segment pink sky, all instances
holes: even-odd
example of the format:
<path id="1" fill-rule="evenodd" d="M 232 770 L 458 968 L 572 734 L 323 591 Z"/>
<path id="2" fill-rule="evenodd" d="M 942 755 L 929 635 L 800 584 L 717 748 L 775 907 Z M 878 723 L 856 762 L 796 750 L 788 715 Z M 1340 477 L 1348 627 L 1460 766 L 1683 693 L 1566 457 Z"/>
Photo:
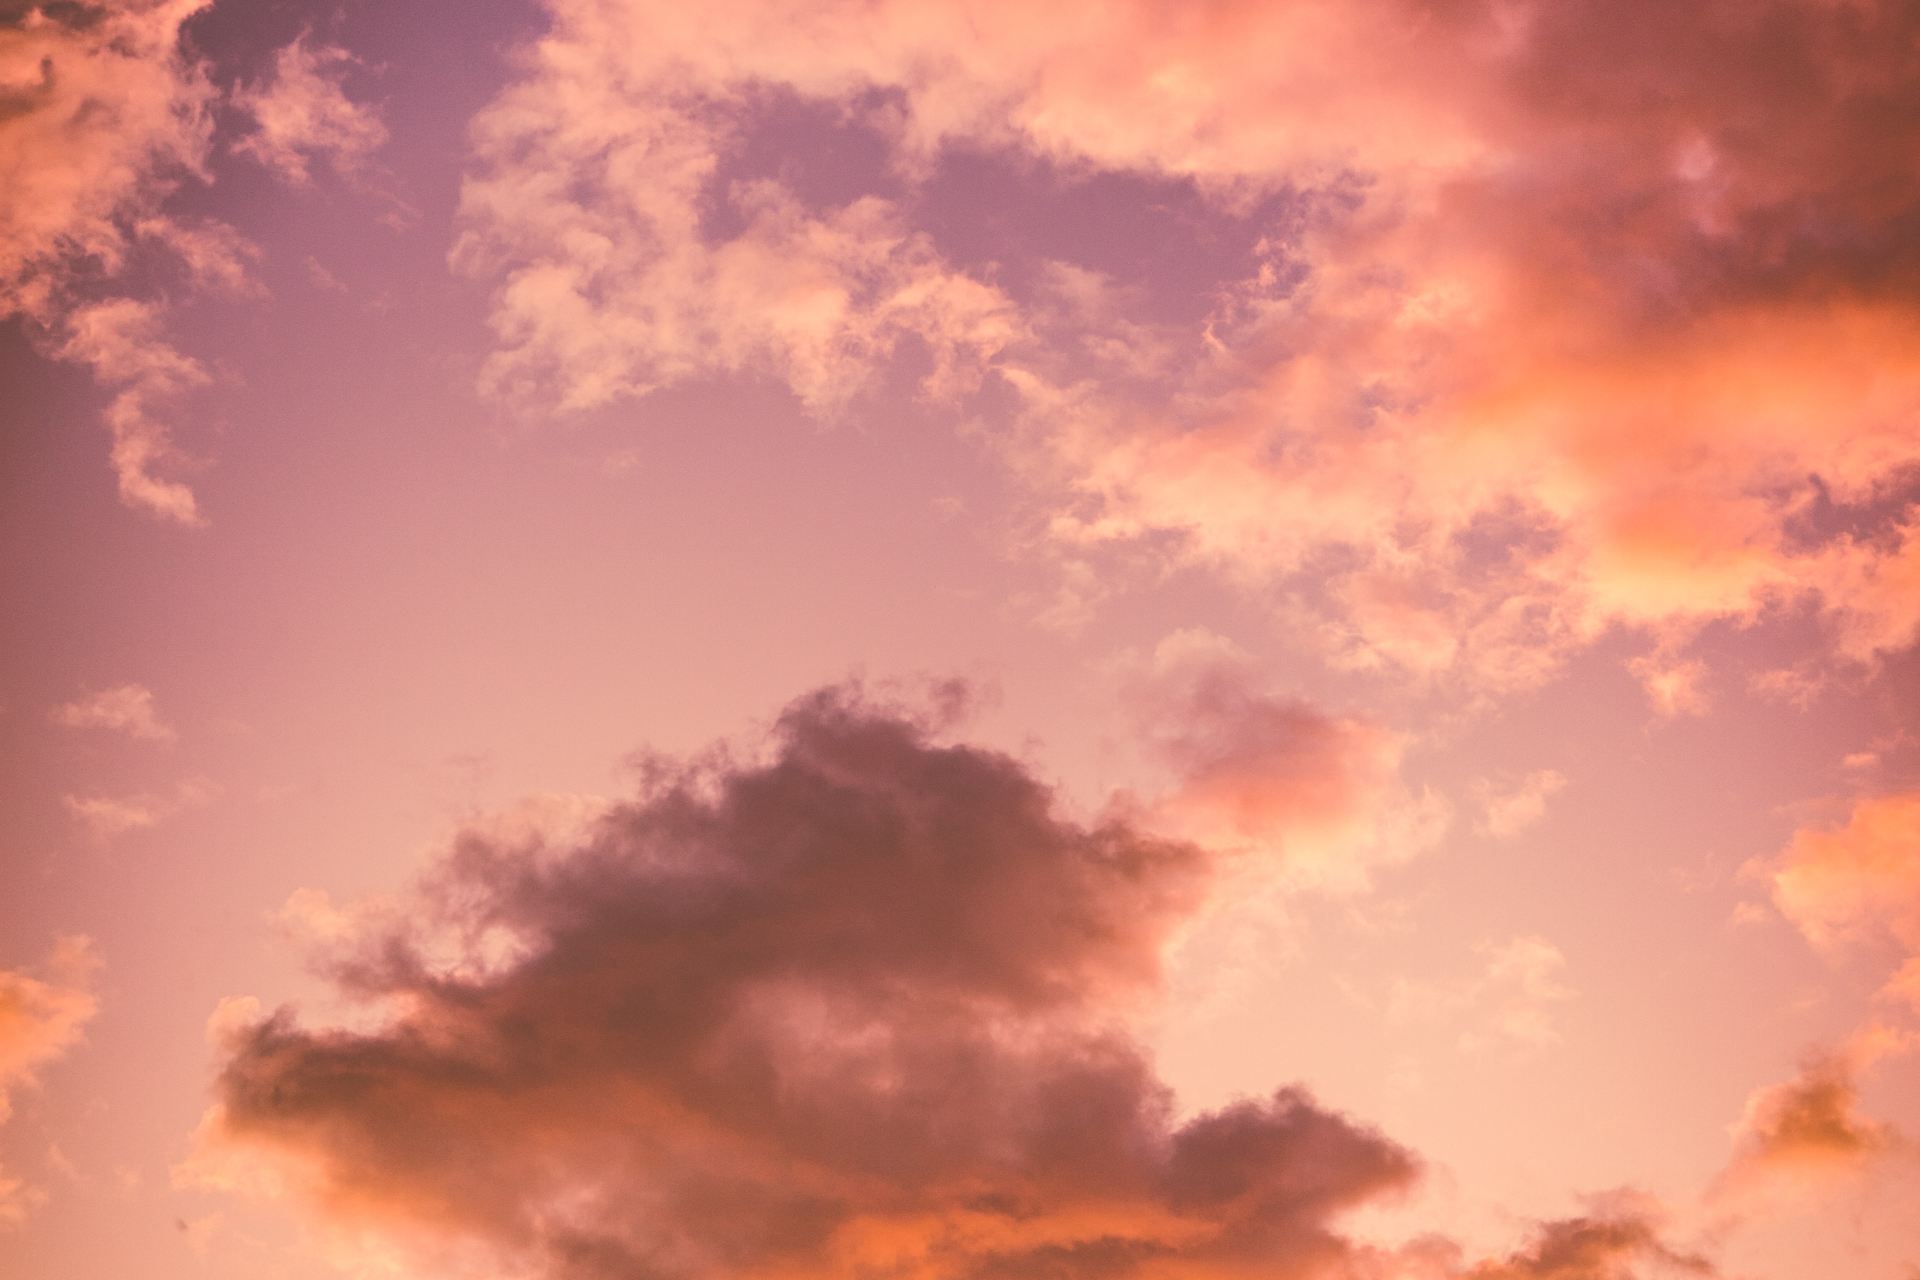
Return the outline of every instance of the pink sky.
<path id="1" fill-rule="evenodd" d="M 0 1280 L 803 1280 L 1911 1280 L 1920 1273 L 1920 150 L 1920 15 L 1894 0 L 1101 1 L 655 0 L 0 3 L 0 570 L 9 588 L 0 690 Z"/>

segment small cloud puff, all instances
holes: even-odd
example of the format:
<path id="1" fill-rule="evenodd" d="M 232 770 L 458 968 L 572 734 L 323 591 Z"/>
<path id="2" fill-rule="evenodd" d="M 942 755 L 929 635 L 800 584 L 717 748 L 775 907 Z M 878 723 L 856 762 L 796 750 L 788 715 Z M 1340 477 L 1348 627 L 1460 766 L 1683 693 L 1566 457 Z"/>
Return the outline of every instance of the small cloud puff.
<path id="1" fill-rule="evenodd" d="M 56 708 L 50 716 L 55 723 L 70 728 L 98 728 L 121 732 L 132 738 L 149 741 L 170 742 L 176 738 L 175 731 L 159 717 L 152 691 L 139 684 L 125 684 L 92 692 Z"/>

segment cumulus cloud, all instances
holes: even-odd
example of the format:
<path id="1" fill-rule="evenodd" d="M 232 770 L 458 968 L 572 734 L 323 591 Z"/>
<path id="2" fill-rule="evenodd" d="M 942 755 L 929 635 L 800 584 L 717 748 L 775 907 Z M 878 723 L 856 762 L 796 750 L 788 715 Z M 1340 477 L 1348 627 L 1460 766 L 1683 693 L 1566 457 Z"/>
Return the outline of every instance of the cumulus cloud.
<path id="1" fill-rule="evenodd" d="M 323 159 L 342 175 L 359 173 L 388 138 L 387 130 L 374 108 L 347 96 L 344 80 L 356 60 L 342 48 L 315 45 L 304 37 L 277 52 L 271 74 L 263 81 L 243 86 L 233 94 L 233 105 L 253 118 L 255 129 L 236 143 L 236 149 L 263 164 L 294 185 L 310 183 L 312 162 Z"/>
<path id="2" fill-rule="evenodd" d="M 85 1026 L 98 1009 L 92 981 L 98 962 L 87 939 L 79 937 L 62 938 L 39 977 L 24 971 L 0 970 L 0 1123 L 4 1123 L 11 1111 L 11 1091 L 35 1082 L 39 1072 L 79 1042 Z M 0 1167 L 0 1227 L 19 1224 L 40 1201 L 42 1193 Z"/>
<path id="3" fill-rule="evenodd" d="M 1761 1090 L 1750 1099 L 1741 1128 L 1744 1148 L 1739 1158 L 1738 1175 L 1742 1177 L 1775 1171 L 1853 1165 L 1885 1149 L 1891 1143 L 1890 1131 L 1857 1115 L 1857 1093 L 1850 1069 L 1842 1062 L 1826 1059 L 1811 1064 L 1793 1080 Z"/>
<path id="4" fill-rule="evenodd" d="M 1859 1078 L 1884 1058 L 1911 1052 L 1918 1044 L 1912 1035 L 1884 1027 L 1870 1027 L 1836 1050 L 1811 1056 L 1792 1079 L 1754 1091 L 1736 1128 L 1736 1148 L 1731 1160 L 1712 1188 L 1714 1197 L 1750 1200 L 1815 1194 L 1866 1173 L 1885 1158 L 1911 1149 L 1894 1127 L 1868 1118 L 1860 1111 Z"/>
<path id="5" fill-rule="evenodd" d="M 688 760 L 648 757 L 636 797 L 611 803 L 547 803 L 465 830 L 411 894 L 341 910 L 311 891 L 292 903 L 338 992 L 356 1005 L 346 1022 L 318 1025 L 243 997 L 223 1002 L 208 1027 L 222 1060 L 212 1107 L 178 1184 L 295 1197 L 317 1212 L 339 1257 L 398 1269 L 623 1280 L 665 1277 L 846 1275 L 928 1280 L 1056 1276 L 1066 1280 L 1607 1280 L 1714 1274 L 1705 1262 L 1666 1243 L 1655 1209 L 1632 1195 L 1607 1196 L 1582 1217 L 1544 1224 L 1511 1256 L 1475 1263 L 1443 1235 L 1369 1245 L 1341 1233 L 1344 1212 L 1404 1191 L 1418 1176 L 1416 1155 L 1291 1086 L 1185 1117 L 1128 1028 L 1128 1010 L 1156 991 L 1167 942 L 1208 893 L 1218 855 L 1143 828 L 1132 804 L 1090 823 L 1073 820 L 1021 762 L 946 738 L 950 707 L 928 715 L 839 686 L 789 705 L 762 750 L 714 749 Z M 1528 938 L 1490 952 L 1495 980 L 1552 986 L 1552 948 Z"/>
<path id="6" fill-rule="evenodd" d="M 121 732 L 133 738 L 154 741 L 172 741 L 175 736 L 174 730 L 159 717 L 152 692 L 140 684 L 127 684 L 92 692 L 56 708 L 51 715 L 55 723 L 71 728 L 100 728 Z"/>
<path id="7" fill-rule="evenodd" d="M 1817 947 L 1828 950 L 1876 942 L 1891 942 L 1907 953 L 1880 991 L 1881 999 L 1920 1012 L 1920 793 L 1898 792 L 1859 798 L 1842 824 L 1801 828 L 1781 854 L 1769 861 L 1751 864 L 1748 871 L 1767 880 L 1775 907 Z"/>
<path id="8" fill-rule="evenodd" d="M 723 21 L 613 0 L 548 0 L 552 26 L 478 124 L 458 261 L 496 284 L 491 384 L 580 408 L 715 372 L 754 370 L 785 381 L 814 408 L 841 403 L 905 340 L 933 351 L 941 386 L 961 389 L 988 375 L 1015 394 L 1018 465 L 1065 496 L 1054 532 L 1078 545 L 1156 534 L 1262 588 L 1312 580 L 1326 648 L 1345 663 L 1498 689 L 1538 683 L 1573 650 L 1620 626 L 1653 637 L 1664 661 L 1650 687 L 1678 712 L 1702 683 L 1678 652 L 1709 622 L 1817 609 L 1840 657 L 1865 663 L 1911 644 L 1918 624 L 1911 472 L 1920 459 L 1920 320 L 1909 224 L 1920 182 L 1891 158 L 1916 138 L 1912 8 L 1891 3 L 1541 4 L 1226 4 L 1191 12 L 1148 3 L 977 6 L 943 3 L 793 6 L 768 0 L 728 0 Z M 1181 336 L 1139 302 L 1120 321 L 1153 342 L 1100 342 L 991 263 L 965 266 L 916 225 L 924 182 L 959 152 L 1187 186 L 1225 223 L 1284 203 L 1205 319 Z M 758 129 L 785 140 L 812 128 L 851 130 L 879 146 L 878 171 L 804 187 L 792 174 L 736 179 L 730 168 Z"/>
<path id="9" fill-rule="evenodd" d="M 1196 845 L 1155 836 L 1118 817 L 1084 826 L 1061 816 L 1047 788 L 1009 757 L 934 740 L 925 721 L 832 689 L 791 705 L 764 757 L 654 766 L 643 791 L 559 844 L 534 831 L 466 833 L 405 913 L 341 938 L 331 965 L 339 984 L 387 1011 L 372 1030 L 306 1026 L 291 1011 L 226 1017 L 218 1098 L 188 1177 L 235 1184 L 266 1172 L 346 1224 L 375 1228 L 420 1251 L 476 1246 L 498 1263 L 570 1277 L 851 1274 L 925 1277 L 1312 1274 L 1353 1254 L 1332 1226 L 1339 1211 L 1408 1184 L 1416 1168 L 1410 1153 L 1292 1089 L 1177 1121 L 1171 1096 L 1113 1011 L 1154 986 L 1161 943 L 1204 893 L 1209 859 Z M 509 939 L 486 959 L 447 954 L 445 940 Z"/>
<path id="10" fill-rule="evenodd" d="M 1626 1203 L 1605 1206 L 1591 1215 L 1543 1224 L 1528 1247 L 1501 1261 L 1483 1263 L 1466 1271 L 1466 1280 L 1679 1280 L 1683 1277 L 1713 1276 L 1719 1273 L 1704 1256 L 1677 1249 L 1661 1237 L 1658 1215 L 1636 1201 L 1638 1197 L 1624 1197 Z"/>
<path id="11" fill-rule="evenodd" d="M 1278 249 L 1279 287 L 1254 290 L 1231 350 L 1232 393 L 1180 409 L 1177 422 L 1142 435 L 1137 410 L 1082 432 L 1080 468 L 1104 501 L 1092 531 L 1183 530 L 1198 554 L 1271 572 L 1324 571 L 1328 551 L 1358 555 L 1333 588 L 1355 659 L 1441 673 L 1464 664 L 1485 682 L 1527 683 L 1553 658 L 1619 624 L 1682 644 L 1706 620 L 1760 616 L 1817 601 L 1842 653 L 1861 660 L 1911 642 L 1912 597 L 1895 598 L 1912 570 L 1908 485 L 1916 458 L 1913 407 L 1920 399 L 1903 221 L 1916 201 L 1912 176 L 1890 173 L 1873 117 L 1912 102 L 1912 80 L 1899 71 L 1913 15 L 1895 5 L 1690 6 L 1679 27 L 1631 20 L 1619 5 L 1461 6 L 1418 26 L 1438 65 L 1455 69 L 1398 90 L 1464 107 L 1470 134 L 1482 144 L 1463 164 L 1399 165 L 1336 113 L 1328 138 L 1349 144 L 1367 183 L 1350 205 L 1314 216 Z M 1655 695 L 1684 710 L 1699 681 L 1675 660 L 1651 671 Z M 1457 137 L 1463 115 L 1439 110 L 1415 135 Z M 1773 84 L 1776 47 L 1796 47 L 1791 92 Z M 1826 357 L 1838 341 L 1862 359 L 1844 369 Z M 1794 162 L 1753 138 L 1793 139 Z M 1861 269 L 1863 259 L 1889 264 L 1886 278 Z M 1685 85 L 1655 99 L 1639 85 Z M 1711 49 L 1701 75 L 1689 48 Z"/>
<path id="12" fill-rule="evenodd" d="M 1805 828 L 1796 833 L 1785 852 L 1761 870 L 1769 878 L 1775 905 L 1817 945 L 1830 947 L 1878 936 L 1889 937 L 1920 953 L 1920 793 L 1892 793 L 1857 800 L 1846 821 L 1836 826 Z"/>

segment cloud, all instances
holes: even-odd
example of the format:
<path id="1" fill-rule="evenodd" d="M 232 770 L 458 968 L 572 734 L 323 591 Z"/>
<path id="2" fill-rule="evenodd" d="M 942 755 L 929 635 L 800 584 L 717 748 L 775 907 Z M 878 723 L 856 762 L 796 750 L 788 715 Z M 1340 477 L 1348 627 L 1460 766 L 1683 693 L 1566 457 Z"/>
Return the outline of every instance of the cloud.
<path id="1" fill-rule="evenodd" d="M 1768 878 L 1776 907 L 1818 946 L 1832 947 L 1877 936 L 1890 936 L 1909 949 L 1920 953 L 1920 793 L 1894 793 L 1858 799 L 1845 822 L 1834 827 L 1808 827 L 1797 832 L 1785 851 L 1771 863 L 1758 868 Z"/>
<path id="2" fill-rule="evenodd" d="M 1658 1218 L 1629 1196 L 1625 1204 L 1603 1207 L 1593 1214 L 1543 1224 L 1528 1247 L 1499 1262 L 1485 1262 L 1466 1271 L 1464 1280 L 1677 1280 L 1681 1277 L 1713 1276 L 1719 1274 L 1705 1257 L 1676 1249 L 1661 1238 Z"/>
<path id="3" fill-rule="evenodd" d="M 139 684 L 127 684 L 93 692 L 56 708 L 51 715 L 55 723 L 71 728 L 102 728 L 124 733 L 133 738 L 151 741 L 172 741 L 176 736 L 173 729 L 159 718 L 151 691 Z"/>
<path id="4" fill-rule="evenodd" d="M 1825 1058 L 1810 1064 L 1794 1080 L 1759 1091 L 1749 1102 L 1741 1128 L 1746 1149 L 1741 1158 L 1743 1170 L 1853 1164 L 1881 1151 L 1890 1144 L 1889 1130 L 1857 1115 L 1857 1094 L 1851 1071 L 1845 1063 Z"/>
<path id="5" fill-rule="evenodd" d="M 627 102 L 606 85 L 563 83 L 524 86 L 485 111 L 475 124 L 480 167 L 462 187 L 462 233 L 453 258 L 463 271 L 499 280 L 491 317 L 500 348 L 483 370 L 483 389 L 524 404 L 590 409 L 689 379 L 723 373 L 774 376 L 815 413 L 835 413 L 872 385 L 884 363 L 911 341 L 931 357 L 921 388 L 930 397 L 949 397 L 978 383 L 985 360 L 1017 336 L 1017 320 L 1000 290 L 947 269 L 925 234 L 913 230 L 889 201 L 869 197 L 825 213 L 813 212 L 773 180 L 740 183 L 729 194 L 742 227 L 714 244 L 701 229 L 700 200 L 716 163 L 718 140 L 659 101 Z M 546 100 L 552 94 L 590 99 L 579 111 L 554 114 Z M 554 77 L 575 70 L 558 63 Z"/>
<path id="6" fill-rule="evenodd" d="M 1293 888 L 1354 891 L 1366 886 L 1374 869 L 1405 861 L 1432 845 L 1446 827 L 1448 807 L 1435 792 L 1410 789 L 1401 778 L 1407 737 L 1364 720 L 1330 716 L 1307 704 L 1263 690 L 1246 653 L 1220 636 L 1185 630 L 1165 639 L 1156 650 L 1152 671 L 1134 695 L 1148 747 L 1175 776 L 1171 788 L 1155 801 L 1156 822 L 1214 847 L 1247 850 L 1254 860 L 1248 874 L 1277 880 Z"/>
<path id="7" fill-rule="evenodd" d="M 79 936 L 60 939 L 41 976 L 21 971 L 0 970 L 0 1123 L 4 1123 L 11 1111 L 11 1091 L 35 1083 L 39 1072 L 77 1044 L 98 1006 L 92 980 L 99 963 L 88 940 Z M 0 1228 L 19 1225 L 45 1197 L 42 1192 L 0 1168 Z"/>
<path id="8" fill-rule="evenodd" d="M 1817 612 L 1838 660 L 1867 663 L 1912 644 L 1920 619 L 1912 474 L 1920 459 L 1920 313 L 1909 223 L 1920 181 L 1890 158 L 1919 138 L 1920 101 L 1904 60 L 1920 18 L 1896 3 L 1652 4 L 1227 3 L 1188 13 L 1145 2 L 994 9 L 990 21 L 960 3 L 791 6 L 730 0 L 712 22 L 614 0 L 548 0 L 552 25 L 478 124 L 457 261 L 496 285 L 490 386 L 566 407 L 591 407 L 691 378 L 746 371 L 782 380 L 816 411 L 843 405 L 905 343 L 925 346 L 948 393 L 986 381 L 1013 395 L 1007 454 L 1060 505 L 1054 533 L 1075 547 L 1156 536 L 1262 592 L 1309 597 L 1320 641 L 1343 664 L 1496 691 L 1535 684 L 1615 627 L 1650 638 L 1663 658 L 1652 691 L 1679 712 L 1702 681 L 1681 652 L 1707 623 Z M 1082 263 L 968 262 L 922 229 L 932 177 L 962 153 L 1061 175 L 1128 174 L 1148 203 L 1179 187 L 1222 226 L 1250 226 L 1251 257 L 1208 264 L 1228 284 L 1194 284 L 1206 318 L 1183 329 L 1119 279 L 1097 324 L 1014 280 L 1070 278 Z M 870 166 L 809 175 L 802 140 L 838 131 L 874 146 Z M 794 156 L 774 177 L 741 172 L 756 137 Z"/>
<path id="9" fill-rule="evenodd" d="M 256 128 L 236 143 L 234 148 L 269 168 L 289 182 L 303 186 L 311 181 L 311 162 L 322 158 L 343 176 L 359 173 L 388 138 L 387 129 L 372 106 L 351 100 L 344 89 L 344 79 L 356 60 L 344 50 L 330 46 L 316 46 L 305 37 L 277 51 L 271 76 L 263 82 L 241 86 L 233 95 L 233 106 L 252 117 Z"/>
<path id="10" fill-rule="evenodd" d="M 1491 779 L 1481 779 L 1472 784 L 1471 793 L 1483 812 L 1476 829 L 1496 839 L 1510 839 L 1535 824 L 1544 815 L 1548 801 L 1567 785 L 1565 776 L 1556 770 L 1545 769 L 1530 772 L 1518 780 L 1504 783 Z"/>
<path id="11" fill-rule="evenodd" d="M 1161 942 L 1205 890 L 1207 855 L 1115 819 L 1084 827 L 1060 816 L 1047 789 L 1006 756 L 932 741 L 927 724 L 839 689 L 799 700 L 781 716 L 769 755 L 698 766 L 658 762 L 644 790 L 567 842 L 467 833 L 407 910 L 339 945 L 331 969 L 344 989 L 380 1003 L 389 1020 L 368 1031 L 303 1026 L 291 1012 L 225 1018 L 219 1096 L 189 1176 L 238 1182 L 264 1167 L 342 1223 L 374 1226 L 421 1249 L 480 1245 L 504 1264 L 570 1277 L 812 1273 L 942 1276 L 1117 1275 L 1173 1266 L 1190 1275 L 1305 1274 L 1349 1251 L 1330 1225 L 1338 1211 L 1407 1184 L 1416 1166 L 1408 1152 L 1289 1088 L 1181 1122 L 1140 1048 L 1112 1022 L 1113 1010 L 1154 987 Z M 483 964 L 446 957 L 444 940 L 494 933 L 516 942 Z"/>
<path id="12" fill-rule="evenodd" d="M 85 365 L 114 394 L 104 414 L 112 436 L 111 461 L 122 502 L 163 520 L 191 527 L 206 523 L 189 486 L 162 473 L 179 460 L 161 410 L 210 380 L 200 363 L 178 351 L 167 335 L 167 307 L 156 298 L 109 297 L 105 291 L 156 261 L 170 261 L 196 289 L 239 295 L 259 294 L 256 247 L 223 223 L 179 217 L 166 209 L 168 199 L 186 176 L 206 178 L 217 94 L 201 65 L 182 50 L 183 30 L 211 0 L 114 0 L 100 5 L 45 5 L 0 22 L 0 319 L 23 318 L 31 335 L 54 355 Z"/>
<path id="13" fill-rule="evenodd" d="M 171 793 L 144 792 L 125 796 L 80 796 L 69 794 L 62 797 L 65 809 L 97 839 L 104 841 L 134 831 L 149 829 L 178 814 L 210 803 L 218 793 L 217 787 L 203 779 L 190 779 L 177 785 Z"/>
<path id="14" fill-rule="evenodd" d="M 1736 1133 L 1736 1152 L 1712 1188 L 1713 1197 L 1749 1200 L 1811 1195 L 1866 1173 L 1888 1157 L 1909 1149 L 1905 1139 L 1891 1126 L 1866 1118 L 1860 1111 L 1858 1078 L 1884 1057 L 1911 1052 L 1917 1045 L 1913 1035 L 1882 1027 L 1867 1029 L 1839 1049 L 1810 1057 L 1793 1079 L 1757 1090 L 1748 1101 Z"/>
<path id="15" fill-rule="evenodd" d="M 120 1 L 100 6 L 46 6 L 0 22 L 0 318 L 20 311 L 43 319 L 57 312 L 65 273 L 78 263 L 112 274 L 131 248 L 134 223 L 152 215 L 178 175 L 201 168 L 210 135 L 212 89 L 201 73 L 177 52 L 182 27 L 209 0 Z"/>
<path id="16" fill-rule="evenodd" d="M 173 348 L 163 337 L 162 311 L 158 304 L 122 298 L 88 304 L 75 310 L 65 321 L 67 334 L 58 354 L 87 365 L 99 381 L 116 391 L 105 414 L 112 436 L 111 461 L 122 502 L 162 519 L 189 527 L 206 524 L 192 490 L 183 483 L 157 475 L 157 468 L 177 460 L 169 428 L 156 414 L 156 408 L 210 381 L 202 365 Z"/>
<path id="17" fill-rule="evenodd" d="M 1767 880 L 1775 907 L 1814 945 L 1825 950 L 1889 940 L 1907 954 L 1878 993 L 1882 1000 L 1920 1012 L 1920 793 L 1898 792 L 1857 799 L 1845 822 L 1831 826 L 1809 826 L 1797 831 L 1785 850 L 1771 861 L 1751 863 L 1746 870 Z"/>
<path id="18" fill-rule="evenodd" d="M 1181 532 L 1195 556 L 1274 576 L 1326 572 L 1353 658 L 1435 675 L 1463 669 L 1494 687 L 1536 680 L 1561 655 L 1620 625 L 1678 645 L 1711 619 L 1753 620 L 1812 602 L 1825 614 L 1838 653 L 1861 662 L 1912 642 L 1910 513 L 1920 382 L 1905 222 L 1918 194 L 1912 176 L 1889 172 L 1874 117 L 1915 99 L 1899 62 L 1914 36 L 1911 9 L 1892 5 L 1692 6 L 1678 26 L 1637 22 L 1618 5 L 1463 6 L 1418 28 L 1445 84 L 1413 77 L 1399 92 L 1435 94 L 1436 124 L 1408 136 L 1456 136 L 1463 123 L 1481 144 L 1460 164 L 1405 165 L 1335 114 L 1327 136 L 1350 143 L 1363 186 L 1345 206 L 1314 205 L 1300 233 L 1275 246 L 1275 287 L 1250 287 L 1245 312 L 1218 326 L 1229 392 L 1171 408 L 1170 421 L 1143 430 L 1141 411 L 1094 406 L 1071 444 L 1087 489 L 1102 499 L 1087 527 L 1114 537 L 1157 528 Z M 1632 76 L 1594 73 L 1596 46 L 1636 67 Z M 1707 89 L 1687 48 L 1712 48 Z M 1863 357 L 1841 368 L 1825 355 L 1837 341 Z M 1789 138 L 1804 164 L 1752 139 Z M 1877 279 L 1861 260 L 1883 261 L 1895 274 Z M 1798 49 L 1789 78 L 1773 54 Z"/>
<path id="19" fill-rule="evenodd" d="M 9 1089 L 33 1082 L 39 1069 L 62 1055 L 79 1040 L 83 1028 L 97 1010 L 97 1000 L 92 991 L 92 977 L 99 963 L 88 940 L 78 936 L 61 939 L 47 964 L 44 978 L 19 971 L 0 971 L 0 1122 L 10 1113 Z"/>

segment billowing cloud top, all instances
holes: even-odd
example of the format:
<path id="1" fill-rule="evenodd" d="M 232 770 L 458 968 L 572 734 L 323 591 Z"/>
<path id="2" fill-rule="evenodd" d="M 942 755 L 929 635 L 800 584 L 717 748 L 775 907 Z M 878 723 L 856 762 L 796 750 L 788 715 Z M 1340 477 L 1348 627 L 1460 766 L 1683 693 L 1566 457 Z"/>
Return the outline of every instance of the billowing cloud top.
<path id="1" fill-rule="evenodd" d="M 1194 905 L 1206 868 L 1202 852 L 1113 819 L 1088 827 L 1059 816 L 1047 789 L 1007 756 L 932 742 L 921 724 L 833 689 L 797 702 L 781 716 L 771 759 L 701 768 L 660 765 L 642 798 L 612 807 L 573 845 L 464 836 L 405 921 L 356 939 L 333 963 L 342 982 L 392 1010 L 375 1032 L 303 1028 L 287 1011 L 232 1031 L 203 1166 L 264 1148 L 334 1211 L 487 1244 L 552 1276 L 892 1275 L 1179 1274 L 1307 1274 L 1347 1251 L 1327 1226 L 1331 1214 L 1411 1179 L 1411 1155 L 1291 1089 L 1179 1123 L 1143 1052 L 1109 1018 L 1114 998 L 1153 979 L 1161 935 Z"/>

